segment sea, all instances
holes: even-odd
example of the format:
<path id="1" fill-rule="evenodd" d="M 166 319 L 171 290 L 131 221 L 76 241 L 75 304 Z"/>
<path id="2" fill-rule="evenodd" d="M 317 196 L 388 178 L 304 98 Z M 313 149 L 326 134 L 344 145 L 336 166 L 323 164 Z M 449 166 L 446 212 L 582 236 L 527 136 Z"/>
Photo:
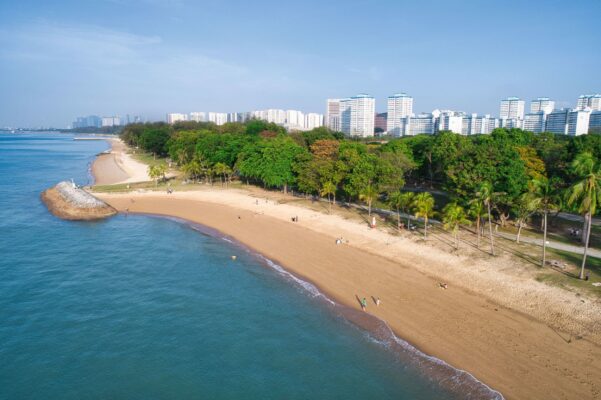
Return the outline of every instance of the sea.
<path id="1" fill-rule="evenodd" d="M 83 185 L 94 182 L 89 169 L 95 156 L 109 147 L 105 141 L 75 141 L 72 134 L 23 132 L 0 134 L 0 399 L 420 399 L 503 398 L 468 374 L 421 353 L 397 337 L 386 338 L 357 326 L 311 285 L 287 274 L 281 267 L 216 232 L 177 220 L 141 215 L 120 215 L 97 222 L 63 221 L 51 215 L 39 198 L 42 191 L 64 179 Z"/>

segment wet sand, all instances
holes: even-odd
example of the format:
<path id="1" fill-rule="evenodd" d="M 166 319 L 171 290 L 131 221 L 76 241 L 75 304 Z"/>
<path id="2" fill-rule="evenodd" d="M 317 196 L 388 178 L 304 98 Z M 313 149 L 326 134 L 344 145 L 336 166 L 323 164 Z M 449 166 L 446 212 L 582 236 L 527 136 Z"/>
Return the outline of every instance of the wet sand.
<path id="1" fill-rule="evenodd" d="M 111 152 L 98 155 L 92 165 L 92 172 L 95 178 L 95 185 L 108 185 L 122 183 L 129 183 L 146 181 L 150 180 L 147 171 L 148 166 L 132 158 L 127 152 L 127 146 L 119 139 L 108 139 L 111 146 Z"/>
<path id="2" fill-rule="evenodd" d="M 336 229 L 325 229 L 326 223 L 307 220 L 299 207 L 300 223 L 295 223 L 276 215 L 266 215 L 263 205 L 255 205 L 256 200 L 248 195 L 247 204 L 237 206 L 221 204 L 236 193 L 216 189 L 213 194 L 178 193 L 171 195 L 160 193 L 132 193 L 116 195 L 97 194 L 117 210 L 176 217 L 205 225 L 232 237 L 283 266 L 295 275 L 314 283 L 319 289 L 340 304 L 359 309 L 357 298 L 368 298 L 367 312 L 387 322 L 396 335 L 423 351 L 471 374 L 509 399 L 593 399 L 601 397 L 601 348 L 593 337 L 578 338 L 552 328 L 529 315 L 497 304 L 488 297 L 452 284 L 446 290 L 438 287 L 439 279 L 423 272 L 431 261 L 425 254 L 422 261 L 409 252 L 404 257 L 391 257 L 383 252 L 379 255 L 362 243 L 359 236 L 348 245 L 336 245 Z M 287 207 L 273 204 L 271 209 L 288 213 Z M 371 300 L 372 296 L 381 298 L 382 302 L 378 308 Z M 416 255 L 424 250 L 415 245 Z M 335 217 L 323 215 L 323 220 Z M 341 227 L 342 222 L 332 221 Z"/>

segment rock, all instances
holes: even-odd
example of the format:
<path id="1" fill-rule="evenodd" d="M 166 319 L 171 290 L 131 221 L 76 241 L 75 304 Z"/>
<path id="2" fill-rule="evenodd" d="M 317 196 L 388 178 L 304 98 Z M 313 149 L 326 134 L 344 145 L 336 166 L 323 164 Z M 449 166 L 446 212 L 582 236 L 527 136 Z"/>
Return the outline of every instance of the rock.
<path id="1" fill-rule="evenodd" d="M 41 198 L 52 214 L 60 218 L 70 220 L 92 220 L 105 218 L 116 214 L 117 212 L 114 208 L 82 189 L 73 187 L 71 183 L 62 181 L 53 188 L 48 189 L 41 194 Z"/>

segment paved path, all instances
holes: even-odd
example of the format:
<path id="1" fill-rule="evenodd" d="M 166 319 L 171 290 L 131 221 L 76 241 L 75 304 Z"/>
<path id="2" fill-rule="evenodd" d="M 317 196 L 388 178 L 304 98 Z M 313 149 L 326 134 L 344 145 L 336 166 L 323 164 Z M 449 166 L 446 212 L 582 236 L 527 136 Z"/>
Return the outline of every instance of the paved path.
<path id="1" fill-rule="evenodd" d="M 550 248 L 568 252 L 578 254 L 583 254 L 584 247 L 580 246 L 567 244 L 559 242 L 547 240 L 547 247 Z M 520 236 L 520 242 L 528 243 L 537 245 L 542 247 L 543 240 L 538 238 L 534 238 L 525 236 Z M 601 250 L 589 248 L 587 254 L 587 255 L 598 258 L 601 258 Z M 507 233 L 498 232 L 494 235 L 501 237 L 512 240 L 516 240 L 516 235 Z"/>

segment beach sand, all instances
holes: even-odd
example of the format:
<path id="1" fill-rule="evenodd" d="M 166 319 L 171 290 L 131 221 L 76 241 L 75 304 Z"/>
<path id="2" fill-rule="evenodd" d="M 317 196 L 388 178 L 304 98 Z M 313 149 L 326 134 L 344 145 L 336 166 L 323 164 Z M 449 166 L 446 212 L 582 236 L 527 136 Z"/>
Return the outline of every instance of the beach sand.
<path id="1" fill-rule="evenodd" d="M 368 298 L 367 312 L 387 322 L 396 335 L 423 351 L 471 374 L 509 399 L 597 399 L 601 397 L 601 331 L 599 305 L 564 290 L 533 281 L 531 277 L 504 275 L 501 258 L 488 262 L 446 253 L 429 245 L 418 243 L 333 215 L 327 215 L 294 205 L 254 197 L 247 191 L 210 187 L 205 190 L 173 193 L 143 192 L 96 195 L 120 211 L 178 217 L 210 227 L 230 236 L 281 265 L 295 275 L 313 283 L 330 298 L 343 305 L 359 309 L 357 298 Z M 372 300 L 371 296 L 380 298 L 382 302 L 378 308 Z M 342 236 L 348 243 L 337 245 L 335 239 Z M 447 282 L 450 286 L 446 290 L 439 287 L 438 282 Z M 292 216 L 298 216 L 300 222 L 291 222 Z"/>
<path id="2" fill-rule="evenodd" d="M 92 164 L 92 172 L 95 178 L 95 185 L 107 185 L 121 183 L 129 183 L 146 181 L 150 180 L 147 173 L 147 166 L 131 157 L 127 152 L 127 147 L 120 139 L 116 138 L 107 140 L 111 143 L 111 152 L 107 154 L 100 154 Z"/>

